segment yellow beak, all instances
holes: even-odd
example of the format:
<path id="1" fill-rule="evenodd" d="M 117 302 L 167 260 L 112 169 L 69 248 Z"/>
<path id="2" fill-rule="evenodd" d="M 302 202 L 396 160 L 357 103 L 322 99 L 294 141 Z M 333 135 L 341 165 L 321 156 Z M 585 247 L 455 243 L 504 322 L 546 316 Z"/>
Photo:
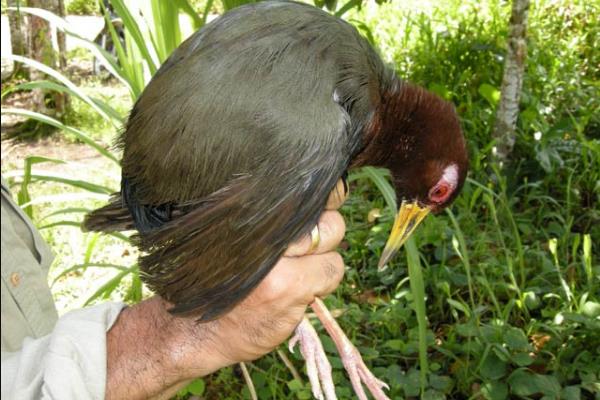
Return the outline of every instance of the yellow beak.
<path id="1" fill-rule="evenodd" d="M 393 256 L 400 248 L 424 218 L 430 211 L 430 208 L 426 207 L 421 207 L 416 201 L 411 203 L 405 202 L 403 201 L 397 215 L 389 237 L 377 267 L 380 271 L 386 268 L 387 264 Z"/>

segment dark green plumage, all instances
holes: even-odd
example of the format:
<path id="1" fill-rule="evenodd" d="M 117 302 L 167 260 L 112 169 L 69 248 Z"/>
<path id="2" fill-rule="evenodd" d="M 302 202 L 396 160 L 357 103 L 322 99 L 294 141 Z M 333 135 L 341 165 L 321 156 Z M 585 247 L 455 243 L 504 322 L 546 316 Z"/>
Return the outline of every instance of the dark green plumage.
<path id="1" fill-rule="evenodd" d="M 239 8 L 214 21 L 192 36 L 173 53 L 153 78 L 133 108 L 121 141 L 124 150 L 122 196 L 125 204 L 136 217 L 136 227 L 141 233 L 141 248 L 149 253 L 141 258 L 142 276 L 152 289 L 175 304 L 175 312 L 199 312 L 205 319 L 217 316 L 245 297 L 269 271 L 289 243 L 314 226 L 331 190 L 349 165 L 351 157 L 359 148 L 361 130 L 372 109 L 372 97 L 378 93 L 387 72 L 369 44 L 349 24 L 313 7 L 295 3 L 266 2 Z M 88 218 L 86 225 L 91 230 L 98 224 L 104 230 L 112 230 L 100 209 Z M 122 198 L 117 198 L 111 210 L 120 207 Z M 173 209 L 183 214 L 172 218 Z"/>
<path id="2" fill-rule="evenodd" d="M 217 19 L 185 41 L 162 66 L 135 104 L 120 142 L 124 149 L 121 193 L 111 204 L 92 213 L 85 222 L 88 229 L 105 231 L 135 228 L 140 232 L 139 245 L 145 253 L 140 262 L 143 279 L 154 291 L 175 304 L 174 313 L 196 313 L 206 320 L 218 316 L 244 298 L 268 273 L 289 244 L 314 226 L 330 192 L 356 156 L 379 131 L 392 136 L 397 130 L 382 126 L 388 120 L 374 117 L 377 110 L 393 110 L 407 127 L 416 109 L 432 96 L 420 91 L 412 96 L 413 86 L 404 90 L 392 71 L 386 68 L 376 53 L 351 25 L 311 6 L 288 2 L 262 2 L 238 8 Z M 453 110 L 448 125 L 454 130 L 458 126 Z M 389 93 L 402 94 L 397 102 L 387 98 Z M 401 150 L 408 153 L 411 141 L 403 141 Z M 446 102 L 431 109 L 446 111 Z"/>

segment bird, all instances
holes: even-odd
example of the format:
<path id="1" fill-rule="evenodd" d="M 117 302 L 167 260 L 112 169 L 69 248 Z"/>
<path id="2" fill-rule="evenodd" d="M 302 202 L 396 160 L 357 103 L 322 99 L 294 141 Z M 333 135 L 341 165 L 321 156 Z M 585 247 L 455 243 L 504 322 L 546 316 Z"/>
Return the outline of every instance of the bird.
<path id="1" fill-rule="evenodd" d="M 291 1 L 263 1 L 235 8 L 209 23 L 185 40 L 157 71 L 135 103 L 117 143 L 122 148 L 122 186 L 107 205 L 88 214 L 82 226 L 89 231 L 137 230 L 141 277 L 149 288 L 172 304 L 171 314 L 196 317 L 200 323 L 218 318 L 244 299 L 264 278 L 293 241 L 307 235 L 318 241 L 317 221 L 338 184 L 350 170 L 364 166 L 388 168 L 400 207 L 378 266 L 383 269 L 427 214 L 439 212 L 452 203 L 462 188 L 469 167 L 466 144 L 454 106 L 428 90 L 399 78 L 393 68 L 386 65 L 371 44 L 349 23 L 313 6 Z M 375 378 L 319 298 L 311 306 L 337 346 L 358 397 L 366 400 L 363 383 L 376 399 L 385 399 L 385 383 Z M 331 399 L 336 396 L 324 352 L 312 325 L 306 318 L 298 327 L 289 345 L 299 342 L 303 354 L 315 351 L 307 368 L 315 397 Z"/>

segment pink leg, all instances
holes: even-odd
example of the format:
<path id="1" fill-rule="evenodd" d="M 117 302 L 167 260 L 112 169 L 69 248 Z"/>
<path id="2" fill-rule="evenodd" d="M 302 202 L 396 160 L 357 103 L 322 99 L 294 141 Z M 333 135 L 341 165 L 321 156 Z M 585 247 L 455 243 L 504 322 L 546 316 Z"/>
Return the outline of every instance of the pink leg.
<path id="1" fill-rule="evenodd" d="M 291 353 L 296 343 L 300 342 L 300 350 L 306 362 L 307 373 L 311 384 L 313 396 L 317 399 L 322 400 L 337 400 L 335 393 L 331 372 L 332 370 L 317 333 L 308 319 L 305 316 L 302 321 L 296 329 L 295 334 L 290 340 L 288 346 Z"/>
<path id="2" fill-rule="evenodd" d="M 355 392 L 360 400 L 367 400 L 366 394 L 362 386 L 362 382 L 368 388 L 373 397 L 377 400 L 389 400 L 389 397 L 383 392 L 382 388 L 389 389 L 388 385 L 382 381 L 378 380 L 367 367 L 362 359 L 361 355 L 347 337 L 322 301 L 318 298 L 310 305 L 334 342 L 337 348 L 345 368 L 348 373 Z"/>

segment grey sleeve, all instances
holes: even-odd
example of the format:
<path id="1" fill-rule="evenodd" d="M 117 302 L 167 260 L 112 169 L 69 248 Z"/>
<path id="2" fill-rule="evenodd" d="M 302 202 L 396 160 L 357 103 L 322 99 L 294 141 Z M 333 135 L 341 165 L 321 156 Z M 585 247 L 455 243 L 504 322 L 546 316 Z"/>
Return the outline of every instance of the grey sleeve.
<path id="1" fill-rule="evenodd" d="M 106 334 L 115 322 L 125 305 L 121 303 L 103 303 L 103 304 L 70 312 L 59 319 L 55 327 L 50 334 L 38 339 L 26 338 L 20 351 L 14 352 L 2 352 L 1 375 L 1 399 L 58 399 L 63 400 L 78 399 L 103 399 L 105 395 L 107 361 Z"/>

